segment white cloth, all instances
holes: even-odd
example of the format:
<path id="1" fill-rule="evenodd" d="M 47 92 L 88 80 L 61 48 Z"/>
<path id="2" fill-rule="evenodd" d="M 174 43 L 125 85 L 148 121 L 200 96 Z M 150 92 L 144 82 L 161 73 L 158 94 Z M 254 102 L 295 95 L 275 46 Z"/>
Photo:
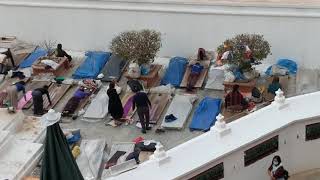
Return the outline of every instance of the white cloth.
<path id="1" fill-rule="evenodd" d="M 40 119 L 41 123 L 42 126 L 47 127 L 52 125 L 59 121 L 61 117 L 61 113 L 57 112 L 54 111 L 56 110 L 51 109 L 47 112 L 49 113 L 44 114 Z"/>
<path id="2" fill-rule="evenodd" d="M 3 63 L 7 57 L 5 54 L 0 54 L 0 63 Z"/>
<path id="3" fill-rule="evenodd" d="M 225 78 L 224 81 L 227 82 L 234 82 L 236 78 L 234 74 L 232 74 L 234 73 L 230 71 L 226 71 L 224 74 Z"/>
<path id="4" fill-rule="evenodd" d="M 82 120 L 90 122 L 96 122 L 104 119 L 106 116 L 108 112 L 108 107 L 109 99 L 106 90 L 106 88 L 102 88 L 98 93 L 96 97 L 94 98 L 83 116 L 83 118 Z"/>
<path id="5" fill-rule="evenodd" d="M 224 70 L 220 69 L 210 68 L 210 70 L 208 74 L 208 79 L 207 83 L 205 87 L 207 89 L 220 90 L 224 90 L 224 84 L 223 86 L 224 78 Z"/>
<path id="6" fill-rule="evenodd" d="M 151 88 L 150 91 L 152 93 L 166 93 L 173 94 L 175 90 L 175 88 L 170 84 L 166 85 L 163 85 Z"/>
<path id="7" fill-rule="evenodd" d="M 92 180 L 97 179 L 101 163 L 102 163 L 106 141 L 101 139 L 102 140 L 97 139 L 95 140 L 82 140 L 80 147 L 81 152 L 79 156 L 77 157 L 76 161 L 79 168 L 85 180 Z"/>
<path id="8" fill-rule="evenodd" d="M 45 60 L 41 60 L 41 64 L 42 63 L 49 66 L 55 70 L 59 67 L 59 64 L 53 61 L 54 60 L 47 59 L 43 59 Z"/>
<path id="9" fill-rule="evenodd" d="M 8 48 L 0 48 L 0 53 L 4 53 L 8 51 Z"/>
<path id="10" fill-rule="evenodd" d="M 191 111 L 192 110 L 194 101 L 197 99 L 197 96 L 193 95 L 182 95 L 176 94 L 178 95 L 175 95 L 165 115 L 173 114 L 177 119 L 171 122 L 165 122 L 165 117 L 164 117 L 162 122 L 161 127 L 165 128 L 178 129 L 182 129 L 186 122 Z"/>
<path id="11" fill-rule="evenodd" d="M 230 51 L 225 51 L 227 52 L 224 52 L 221 58 L 223 60 L 227 60 L 230 53 Z"/>

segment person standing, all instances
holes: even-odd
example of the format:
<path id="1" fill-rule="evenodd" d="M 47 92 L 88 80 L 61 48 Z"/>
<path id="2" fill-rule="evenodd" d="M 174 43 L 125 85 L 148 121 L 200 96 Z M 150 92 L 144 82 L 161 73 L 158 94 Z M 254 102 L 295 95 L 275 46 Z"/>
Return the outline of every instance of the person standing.
<path id="1" fill-rule="evenodd" d="M 111 82 L 109 85 L 109 89 L 107 90 L 107 94 L 109 98 L 108 111 L 111 115 L 114 120 L 118 120 L 119 121 L 123 116 L 123 108 L 122 103 L 118 94 L 115 88 L 115 82 Z"/>
<path id="2" fill-rule="evenodd" d="M 21 90 L 23 92 L 24 98 L 26 101 L 25 90 L 25 83 L 24 81 L 20 81 L 6 88 L 7 96 L 7 101 L 9 105 L 10 110 L 14 112 L 15 112 L 16 109 L 18 105 L 18 94 Z"/>
<path id="3" fill-rule="evenodd" d="M 151 103 L 146 93 L 142 92 L 138 92 L 134 95 L 133 100 L 133 105 L 132 107 L 134 111 L 136 106 L 137 107 L 137 111 L 140 121 L 142 127 L 142 131 L 141 132 L 145 134 L 146 132 L 146 130 L 150 130 L 152 128 L 150 127 L 149 126 L 150 114 L 149 110 L 151 107 Z"/>
<path id="4" fill-rule="evenodd" d="M 34 89 L 32 93 L 33 102 L 34 106 L 34 115 L 42 115 L 44 114 L 43 101 L 43 96 L 45 93 L 47 97 L 50 104 L 50 105 L 52 104 L 50 96 L 48 91 L 49 87 L 46 85 L 41 88 Z"/>
<path id="5" fill-rule="evenodd" d="M 271 179 L 272 180 L 286 180 L 289 178 L 289 174 L 288 171 L 285 170 L 281 162 L 281 160 L 280 156 L 274 156 L 274 157 L 270 166 L 268 169 L 268 173 Z"/>

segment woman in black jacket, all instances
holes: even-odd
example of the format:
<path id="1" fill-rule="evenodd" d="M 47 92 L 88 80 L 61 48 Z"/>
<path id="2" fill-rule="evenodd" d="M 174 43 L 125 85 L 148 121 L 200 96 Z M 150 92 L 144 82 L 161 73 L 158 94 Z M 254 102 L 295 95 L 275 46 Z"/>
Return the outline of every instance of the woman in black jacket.
<path id="1" fill-rule="evenodd" d="M 122 118 L 123 114 L 123 108 L 122 103 L 118 94 L 115 88 L 115 82 L 111 82 L 109 85 L 109 90 L 108 88 L 107 92 L 109 99 L 108 112 L 110 113 L 114 120 L 118 120 L 118 121 Z"/>
<path id="2" fill-rule="evenodd" d="M 271 180 L 287 180 L 289 177 L 288 173 L 284 168 L 282 165 L 280 156 L 275 156 L 272 161 L 272 163 L 268 169 L 268 173 L 271 178 Z"/>

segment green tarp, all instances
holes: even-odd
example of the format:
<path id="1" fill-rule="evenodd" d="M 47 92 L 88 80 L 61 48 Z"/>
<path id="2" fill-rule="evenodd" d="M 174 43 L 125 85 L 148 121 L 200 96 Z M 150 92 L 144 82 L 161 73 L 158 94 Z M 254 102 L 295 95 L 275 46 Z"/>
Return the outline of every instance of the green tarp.
<path id="1" fill-rule="evenodd" d="M 47 128 L 45 144 L 45 148 L 44 152 L 41 173 L 41 180 L 84 180 L 84 179 L 69 148 L 67 141 L 59 125 L 59 123 L 55 123 Z"/>

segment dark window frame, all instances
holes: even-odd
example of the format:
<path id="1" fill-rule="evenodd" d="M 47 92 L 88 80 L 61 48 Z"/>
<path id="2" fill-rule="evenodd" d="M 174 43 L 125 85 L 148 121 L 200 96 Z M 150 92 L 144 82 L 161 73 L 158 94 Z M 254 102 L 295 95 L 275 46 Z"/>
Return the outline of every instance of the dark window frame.
<path id="1" fill-rule="evenodd" d="M 223 162 L 222 162 L 218 164 L 199 174 L 189 179 L 190 180 L 216 180 L 223 179 L 224 177 L 224 166 Z"/>
<path id="2" fill-rule="evenodd" d="M 320 122 L 315 123 L 309 124 L 305 126 L 305 141 L 309 141 L 313 140 L 320 139 Z"/>
<path id="3" fill-rule="evenodd" d="M 279 150 L 279 136 L 277 135 L 251 148 L 245 151 L 244 152 L 244 165 L 245 167 L 255 163 L 256 162 L 270 155 Z"/>

